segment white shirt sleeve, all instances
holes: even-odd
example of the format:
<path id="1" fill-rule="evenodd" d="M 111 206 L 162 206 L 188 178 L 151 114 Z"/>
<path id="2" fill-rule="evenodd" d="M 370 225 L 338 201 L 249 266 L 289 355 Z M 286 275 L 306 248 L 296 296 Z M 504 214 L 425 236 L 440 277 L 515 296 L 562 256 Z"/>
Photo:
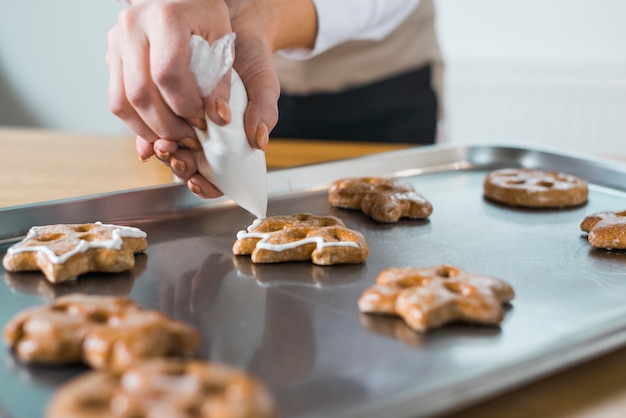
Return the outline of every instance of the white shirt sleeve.
<path id="1" fill-rule="evenodd" d="M 418 5 L 420 0 L 313 0 L 317 14 L 318 24 L 318 31 L 314 49 L 285 49 L 278 52 L 281 56 L 292 59 L 307 59 L 320 54 L 337 45 L 350 40 L 381 40 L 399 26 Z"/>

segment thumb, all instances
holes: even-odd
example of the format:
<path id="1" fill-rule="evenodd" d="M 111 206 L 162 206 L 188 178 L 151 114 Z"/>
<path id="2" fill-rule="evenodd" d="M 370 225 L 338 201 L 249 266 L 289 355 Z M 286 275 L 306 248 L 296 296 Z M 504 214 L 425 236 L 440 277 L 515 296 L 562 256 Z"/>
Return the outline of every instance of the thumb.
<path id="1" fill-rule="evenodd" d="M 248 105 L 244 117 L 244 126 L 249 143 L 254 148 L 265 150 L 269 139 L 269 133 L 276 125 L 278 121 L 278 101 L 280 94 L 280 86 L 273 60 L 273 55 L 269 49 L 253 45 L 248 49 L 249 45 L 243 44 L 238 45 L 239 51 L 235 60 L 234 67 L 240 76 L 248 94 Z M 240 58 L 245 56 L 245 60 Z"/>

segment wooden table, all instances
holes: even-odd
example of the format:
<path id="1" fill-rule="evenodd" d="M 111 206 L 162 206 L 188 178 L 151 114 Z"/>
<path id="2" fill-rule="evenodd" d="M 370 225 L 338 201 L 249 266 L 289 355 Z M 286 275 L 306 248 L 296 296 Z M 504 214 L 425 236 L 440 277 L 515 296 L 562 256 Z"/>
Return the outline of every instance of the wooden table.
<path id="1" fill-rule="evenodd" d="M 10 206 L 104 192 L 171 183 L 173 179 L 168 169 L 154 159 L 144 164 L 137 159 L 132 136 L 98 136 L 23 129 L 0 128 L 0 148 L 3 157 L 0 172 L 0 207 Z M 626 417 L 626 347 L 531 383 L 470 408 L 448 416 L 448 418 L 520 418 L 524 417 L 593 418 Z M 397 146 L 338 143 L 304 142 L 272 140 L 267 152 L 268 166 L 275 167 L 311 163 L 324 160 L 349 157 L 401 148 Z"/>
<path id="2" fill-rule="evenodd" d="M 70 197 L 171 183 L 173 179 L 170 169 L 154 158 L 142 163 L 136 155 L 133 136 L 105 136 L 0 127 L 0 149 L 4 156 L 0 170 L 0 207 L 19 205 Z M 406 145 L 392 145 L 283 140 L 272 139 L 266 153 L 267 164 L 270 169 L 358 156 L 378 152 L 406 148 Z"/>

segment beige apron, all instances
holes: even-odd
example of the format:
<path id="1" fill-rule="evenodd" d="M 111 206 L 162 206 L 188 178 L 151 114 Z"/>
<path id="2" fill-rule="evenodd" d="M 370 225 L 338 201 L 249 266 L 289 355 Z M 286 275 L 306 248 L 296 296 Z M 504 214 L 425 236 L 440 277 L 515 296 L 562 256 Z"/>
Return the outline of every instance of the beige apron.
<path id="1" fill-rule="evenodd" d="M 330 93 L 361 86 L 423 67 L 429 64 L 432 66 L 432 88 L 440 98 L 442 79 L 442 59 L 436 35 L 433 0 L 421 0 L 418 6 L 399 27 L 381 41 L 351 41 L 340 45 L 310 59 L 304 60 L 293 60 L 276 55 L 275 61 L 280 81 L 282 91 L 289 94 Z"/>

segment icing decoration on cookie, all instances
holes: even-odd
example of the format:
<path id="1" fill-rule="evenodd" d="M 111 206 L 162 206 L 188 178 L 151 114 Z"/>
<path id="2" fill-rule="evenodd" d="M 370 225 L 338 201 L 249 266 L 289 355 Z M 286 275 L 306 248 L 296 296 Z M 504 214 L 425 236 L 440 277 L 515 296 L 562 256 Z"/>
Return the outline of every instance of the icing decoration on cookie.
<path id="1" fill-rule="evenodd" d="M 536 208 L 557 208 L 581 205 L 587 201 L 588 193 L 588 187 L 587 182 L 575 176 L 555 171 L 508 168 L 491 171 L 486 177 L 483 184 L 484 196 L 492 200 L 512 206 Z"/>
<path id="2" fill-rule="evenodd" d="M 256 263 L 271 263 L 289 261 L 311 260 L 316 264 L 323 265 L 345 263 L 359 263 L 365 260 L 368 254 L 368 246 L 362 234 L 356 231 L 349 230 L 340 219 L 332 216 L 317 216 L 309 214 L 300 214 L 296 215 L 267 217 L 262 219 L 256 219 L 248 228 L 237 233 L 237 240 L 233 246 L 233 253 L 239 255 L 252 255 L 252 261 Z"/>
<path id="3" fill-rule="evenodd" d="M 329 189 L 328 199 L 331 205 L 337 207 L 360 210 L 367 215 L 371 216 L 375 221 L 383 223 L 397 223 L 401 218 L 426 219 L 431 215 L 433 209 L 430 202 L 414 189 L 411 184 L 388 178 L 363 177 L 361 178 L 345 178 L 335 181 Z"/>
<path id="4" fill-rule="evenodd" d="M 584 218 L 580 226 L 581 230 L 588 233 L 587 237 L 590 244 L 594 247 L 608 249 L 626 249 L 626 209 L 619 211 L 608 211 L 600 212 L 589 215 Z"/>
<path id="5" fill-rule="evenodd" d="M 503 320 L 504 314 L 503 304 L 507 303 L 514 298 L 513 288 L 507 283 L 497 278 L 467 273 L 457 267 L 446 265 L 426 268 L 400 267 L 389 268 L 380 272 L 374 285 L 364 291 L 358 301 L 359 310 L 364 313 L 392 315 L 400 316 L 408 326 L 417 331 L 424 331 L 441 326 L 447 323 L 459 321 L 492 325 L 498 324 Z"/>
<path id="6" fill-rule="evenodd" d="M 171 319 L 157 311 L 144 309 L 129 298 L 116 296 L 87 295 L 75 293 L 57 298 L 49 304 L 24 310 L 15 315 L 6 325 L 4 331 L 5 340 L 20 361 L 29 364 L 46 364 L 50 365 L 79 364 L 83 363 L 98 369 L 122 370 L 139 360 L 150 358 L 192 355 L 198 347 L 200 339 L 198 331 L 191 326 L 179 321 Z"/>
<path id="7" fill-rule="evenodd" d="M 147 248 L 146 233 L 139 228 L 106 224 L 97 222 L 84 224 L 61 224 L 31 227 L 24 239 L 9 248 L 3 260 L 4 267 L 9 271 L 32 271 L 41 270 L 49 281 L 55 283 L 71 280 L 82 274 L 92 271 L 105 272 L 118 272 L 130 269 L 134 266 L 134 254 L 142 252 Z"/>
<path id="8" fill-rule="evenodd" d="M 163 359 L 151 359 L 134 364 L 127 370 L 119 374 L 106 371 L 95 371 L 84 373 L 65 384 L 53 395 L 46 412 L 47 418 L 90 417 L 207 417 L 234 418 L 273 418 L 277 416 L 276 403 L 272 395 L 262 382 L 244 371 L 221 363 L 199 360 Z"/>

